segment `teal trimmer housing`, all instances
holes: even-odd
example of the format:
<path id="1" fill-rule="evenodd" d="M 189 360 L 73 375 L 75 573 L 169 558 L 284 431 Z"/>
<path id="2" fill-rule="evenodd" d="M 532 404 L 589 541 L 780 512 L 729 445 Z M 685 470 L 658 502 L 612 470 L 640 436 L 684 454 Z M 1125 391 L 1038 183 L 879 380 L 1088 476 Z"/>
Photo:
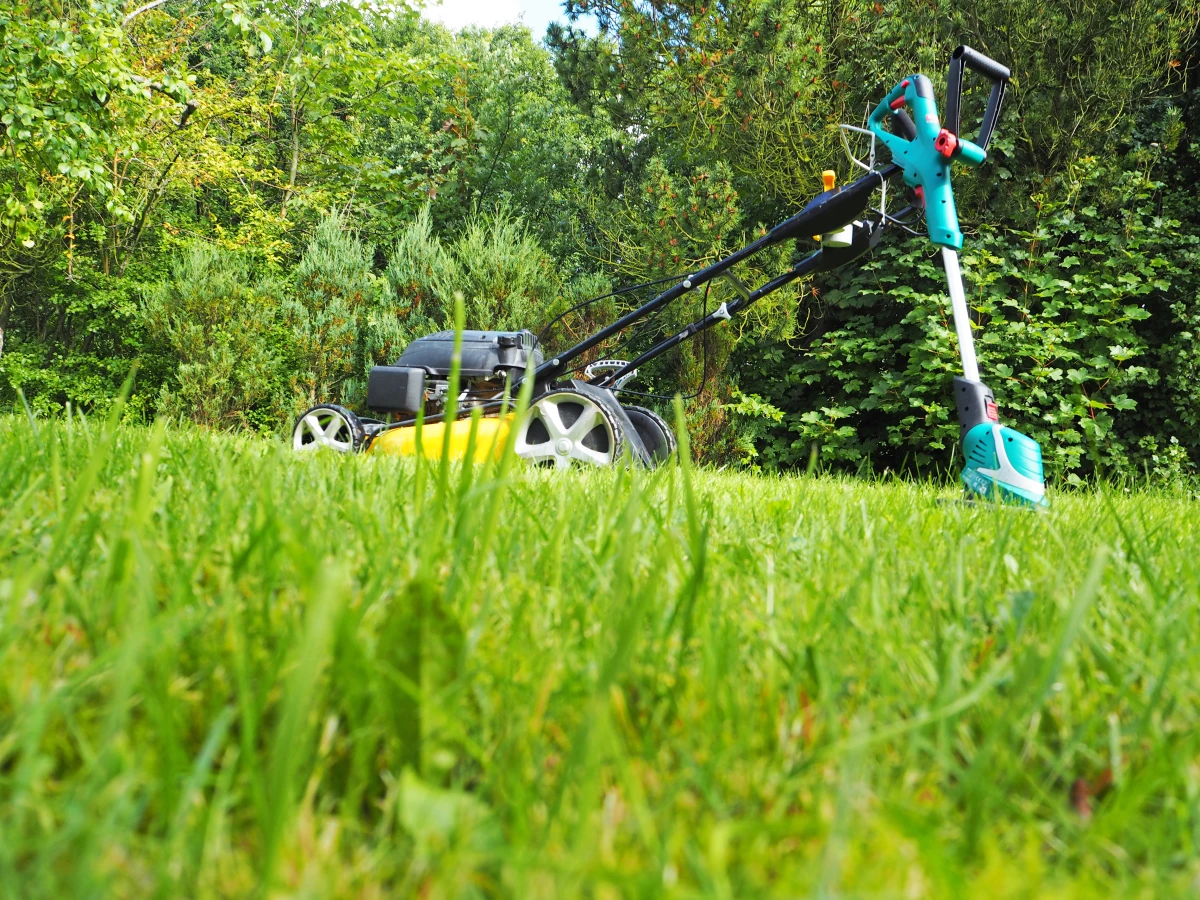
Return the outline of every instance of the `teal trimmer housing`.
<path id="1" fill-rule="evenodd" d="M 975 496 L 1014 505 L 1038 507 L 1047 506 L 1041 448 L 1037 442 L 1020 432 L 999 423 L 998 410 L 991 391 L 982 382 L 956 377 L 954 383 L 964 464 L 960 479 L 968 493 Z"/>
<path id="2" fill-rule="evenodd" d="M 904 180 L 924 208 L 928 238 L 942 250 L 964 375 L 953 379 L 965 465 L 960 477 L 969 495 L 1029 507 L 1047 506 L 1041 448 L 1035 440 L 1001 424 L 993 394 L 980 379 L 957 253 L 963 243 L 952 187 L 951 171 L 954 161 L 977 167 L 986 160 L 986 148 L 998 117 L 1010 70 L 970 48 L 961 46 L 952 53 L 947 90 L 947 120 L 945 128 L 939 118 L 931 80 L 917 73 L 901 81 L 881 101 L 868 118 L 868 127 L 890 150 L 893 162 L 902 168 Z M 973 142 L 959 137 L 963 68 L 970 68 L 991 80 L 992 88 L 980 133 Z"/>
<path id="3" fill-rule="evenodd" d="M 913 74 L 898 84 L 882 99 L 869 118 L 868 125 L 890 150 L 894 162 L 902 166 L 904 182 L 923 198 L 929 239 L 936 245 L 959 250 L 963 243 L 951 183 L 951 165 L 955 160 L 974 167 L 983 163 L 987 152 L 974 143 L 958 137 L 940 124 L 932 82 L 925 75 Z M 884 119 L 907 106 L 913 110 L 911 119 L 916 135 L 910 140 L 883 129 Z"/>
<path id="4" fill-rule="evenodd" d="M 973 494 L 1001 501 L 1036 506 L 1047 506 L 1041 450 L 1037 442 L 1016 430 L 997 424 L 986 425 L 982 424 L 971 429 L 963 440 L 963 450 L 966 462 L 960 477 L 967 490 Z"/>

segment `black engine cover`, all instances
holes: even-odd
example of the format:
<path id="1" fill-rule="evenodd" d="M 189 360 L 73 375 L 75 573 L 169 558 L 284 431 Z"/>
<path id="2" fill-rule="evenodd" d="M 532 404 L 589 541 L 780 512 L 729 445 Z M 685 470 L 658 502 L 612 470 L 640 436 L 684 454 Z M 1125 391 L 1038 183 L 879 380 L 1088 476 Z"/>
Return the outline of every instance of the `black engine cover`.
<path id="1" fill-rule="evenodd" d="M 529 359 L 537 366 L 543 362 L 543 355 L 532 332 L 524 330 L 515 332 L 481 331 L 463 331 L 461 374 L 463 378 L 486 378 L 506 374 L 505 370 L 514 369 L 524 370 Z M 454 345 L 455 333 L 449 330 L 415 339 L 404 351 L 393 366 L 424 369 L 430 376 L 444 378 L 449 376 Z"/>
<path id="2" fill-rule="evenodd" d="M 367 406 L 371 411 L 393 413 L 408 413 L 415 414 L 420 408 L 425 396 L 426 373 L 423 369 L 412 367 L 376 366 L 370 370 L 368 379 Z"/>

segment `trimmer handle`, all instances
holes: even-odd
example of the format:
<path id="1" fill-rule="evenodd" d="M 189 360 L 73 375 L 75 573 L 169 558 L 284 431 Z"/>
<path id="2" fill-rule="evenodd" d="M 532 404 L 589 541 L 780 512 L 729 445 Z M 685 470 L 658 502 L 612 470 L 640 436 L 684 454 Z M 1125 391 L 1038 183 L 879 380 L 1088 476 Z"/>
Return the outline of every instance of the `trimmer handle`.
<path id="1" fill-rule="evenodd" d="M 1012 73 L 1008 68 L 965 45 L 961 45 L 952 52 L 947 83 L 946 106 L 946 128 L 957 136 L 960 131 L 960 109 L 964 68 L 969 68 L 991 81 L 992 85 L 982 125 L 974 143 L 985 151 L 999 116 L 1004 94 Z"/>
<path id="2" fill-rule="evenodd" d="M 868 119 L 868 127 L 890 150 L 894 162 L 902 168 L 905 183 L 915 189 L 924 206 L 929 238 L 934 244 L 958 250 L 963 246 L 951 183 L 951 161 L 956 159 L 973 166 L 981 164 L 987 154 L 972 142 L 959 139 L 941 126 L 930 80 L 924 75 L 914 74 L 897 84 L 880 102 Z M 906 106 L 911 110 L 911 118 L 916 134 L 910 140 L 883 127 L 887 117 Z"/>
<path id="3" fill-rule="evenodd" d="M 925 75 L 915 74 L 901 81 L 883 98 L 868 119 L 868 127 L 891 151 L 893 161 L 903 169 L 905 183 L 915 189 L 924 206 L 929 238 L 936 245 L 956 250 L 962 249 L 962 241 L 951 183 L 951 163 L 956 160 L 971 166 L 979 166 L 986 157 L 985 145 L 994 129 L 1009 74 L 1009 69 L 962 45 L 952 53 L 948 90 L 949 128 L 943 127 L 939 119 L 932 83 Z M 964 66 L 980 72 L 994 82 L 978 143 L 961 138 L 957 133 Z M 907 106 L 911 111 L 910 121 L 902 121 L 901 114 Z M 883 127 L 890 114 L 893 118 L 893 131 Z"/>

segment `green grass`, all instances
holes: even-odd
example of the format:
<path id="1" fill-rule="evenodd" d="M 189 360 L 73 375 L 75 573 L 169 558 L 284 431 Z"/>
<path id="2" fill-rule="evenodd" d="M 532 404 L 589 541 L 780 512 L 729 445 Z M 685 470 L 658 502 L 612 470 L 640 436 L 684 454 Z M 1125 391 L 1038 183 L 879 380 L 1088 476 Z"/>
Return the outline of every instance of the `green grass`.
<path id="1" fill-rule="evenodd" d="M 1200 809 L 1200 679 L 1194 647 L 1200 624 L 1196 505 L 1184 496 L 1109 490 L 1057 497 L 1046 515 L 954 504 L 954 490 L 900 482 L 746 475 L 671 467 L 652 473 L 449 470 L 380 458 L 295 458 L 279 443 L 182 430 L 39 423 L 0 418 L 0 895 L 43 896 L 716 896 L 794 895 L 955 896 L 1182 892 L 1196 884 Z"/>

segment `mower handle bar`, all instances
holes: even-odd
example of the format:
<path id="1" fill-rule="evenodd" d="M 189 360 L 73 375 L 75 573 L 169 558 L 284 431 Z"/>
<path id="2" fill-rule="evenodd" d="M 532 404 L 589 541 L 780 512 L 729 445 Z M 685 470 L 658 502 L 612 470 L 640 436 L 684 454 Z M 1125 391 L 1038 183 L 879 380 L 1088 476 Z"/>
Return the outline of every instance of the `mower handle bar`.
<path id="1" fill-rule="evenodd" d="M 628 313 L 577 344 L 541 364 L 533 373 L 538 384 L 568 372 L 570 363 L 584 353 L 694 289 L 706 284 L 762 250 L 792 238 L 806 238 L 836 230 L 853 221 L 865 208 L 874 190 L 902 171 L 898 165 L 892 164 L 882 169 L 869 173 L 836 191 L 826 191 L 813 200 L 800 212 L 781 223 L 760 238 L 679 282 L 638 308 Z"/>
<path id="2" fill-rule="evenodd" d="M 964 69 L 968 68 L 988 79 L 992 85 L 980 131 L 973 142 L 985 151 L 998 120 L 1007 83 L 1012 75 L 1008 68 L 966 45 L 960 45 L 951 54 L 947 83 L 945 127 L 956 136 L 960 135 L 961 119 L 961 103 Z"/>
<path id="3" fill-rule="evenodd" d="M 799 278 L 812 273 L 837 269 L 857 259 L 876 247 L 882 237 L 888 219 L 899 220 L 914 211 L 910 205 L 899 212 L 896 217 L 871 216 L 864 222 L 854 221 L 852 244 L 842 247 L 822 247 L 796 263 L 787 271 L 767 281 L 751 292 L 746 292 L 730 303 L 724 303 L 717 309 L 649 348 L 636 358 L 610 374 L 599 383 L 600 387 L 618 390 L 617 382 L 623 377 L 693 336 L 730 319 L 761 299 Z"/>
<path id="4" fill-rule="evenodd" d="M 743 309 L 798 278 L 821 268 L 822 250 L 817 250 L 796 264 L 789 270 L 765 283 L 751 293 L 730 303 L 721 305 L 718 309 L 687 325 L 679 331 L 649 348 L 641 354 L 604 378 L 598 386 L 618 391 L 616 384 L 619 379 L 692 337 L 731 318 Z"/>

